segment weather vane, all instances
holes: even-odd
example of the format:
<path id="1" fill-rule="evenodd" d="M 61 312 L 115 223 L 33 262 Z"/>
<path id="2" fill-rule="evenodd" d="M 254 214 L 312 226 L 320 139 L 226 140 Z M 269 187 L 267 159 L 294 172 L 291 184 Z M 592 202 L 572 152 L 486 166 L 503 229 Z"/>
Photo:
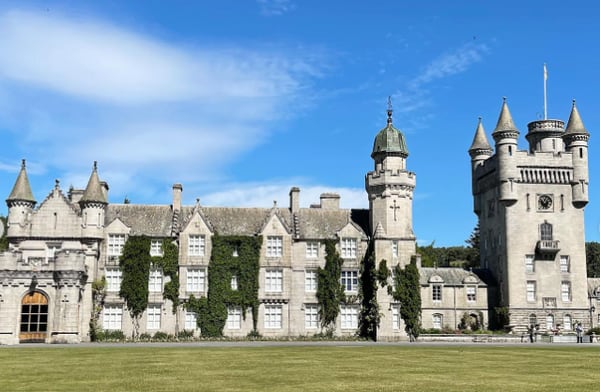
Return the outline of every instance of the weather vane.
<path id="1" fill-rule="evenodd" d="M 388 96 L 388 110 L 387 108 L 388 121 L 387 119 L 388 124 L 391 124 L 392 122 L 392 114 L 393 110 L 392 105 L 392 101 L 391 96 Z"/>

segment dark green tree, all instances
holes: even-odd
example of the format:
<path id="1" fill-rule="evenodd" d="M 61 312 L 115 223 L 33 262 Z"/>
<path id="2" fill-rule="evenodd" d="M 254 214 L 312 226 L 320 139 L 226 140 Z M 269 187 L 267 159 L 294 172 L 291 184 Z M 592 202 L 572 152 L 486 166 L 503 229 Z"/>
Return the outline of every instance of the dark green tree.
<path id="1" fill-rule="evenodd" d="M 132 320 L 133 328 L 133 338 L 135 339 L 139 334 L 139 321 L 148 304 L 148 286 L 151 257 L 149 253 L 150 249 L 150 239 L 145 236 L 130 236 L 124 246 L 122 254 L 119 259 L 119 263 L 122 274 L 122 280 L 119 295 L 124 299 Z"/>
<path id="2" fill-rule="evenodd" d="M 334 240 L 325 240 L 325 268 L 318 268 L 317 277 L 318 281 L 316 297 L 320 306 L 319 313 L 322 328 L 332 328 L 339 313 L 339 306 L 341 302 L 345 300 L 344 288 L 341 285 L 340 279 L 341 275 L 341 269 L 343 261 L 336 249 Z"/>
<path id="3" fill-rule="evenodd" d="M 468 245 L 468 251 L 467 260 L 469 266 L 475 268 L 480 266 L 480 226 L 478 221 L 471 234 L 469 238 L 465 241 Z"/>
<path id="4" fill-rule="evenodd" d="M 377 329 L 379 325 L 381 317 L 377 300 L 378 281 L 379 275 L 375 265 L 375 258 L 373 250 L 373 245 L 370 243 L 361 267 L 359 281 L 359 296 L 361 303 L 361 308 L 359 320 L 359 336 L 376 341 L 377 339 Z M 382 264 L 386 271 L 388 271 L 384 260 L 379 267 L 381 268 Z"/>
<path id="5" fill-rule="evenodd" d="M 173 305 L 172 310 L 173 314 L 177 314 L 177 310 L 179 305 L 179 289 L 180 285 L 178 271 L 178 246 L 170 239 L 164 239 L 161 246 L 163 252 L 163 256 L 156 256 L 151 258 L 152 264 L 157 267 L 161 268 L 164 276 L 169 277 L 171 280 L 164 285 L 163 294 L 163 298 L 171 301 Z"/>
<path id="6" fill-rule="evenodd" d="M 418 269 L 414 263 L 410 263 L 403 269 L 398 265 L 395 270 L 395 289 L 393 292 L 393 298 L 400 303 L 400 315 L 405 324 L 405 329 L 411 341 L 419 337 L 421 326 L 420 318 L 421 314 L 421 299 L 420 292 L 419 273 Z"/>
<path id="7" fill-rule="evenodd" d="M 588 277 L 596 277 L 594 278 L 600 277 L 600 243 L 596 242 L 587 242 L 585 245 L 586 251 L 586 255 L 587 273 Z"/>
<path id="8" fill-rule="evenodd" d="M 0 229 L 2 233 L 1 237 L 0 238 L 0 251 L 3 251 L 8 249 L 7 231 L 7 218 L 3 216 L 0 216 L 0 223 L 2 226 Z"/>

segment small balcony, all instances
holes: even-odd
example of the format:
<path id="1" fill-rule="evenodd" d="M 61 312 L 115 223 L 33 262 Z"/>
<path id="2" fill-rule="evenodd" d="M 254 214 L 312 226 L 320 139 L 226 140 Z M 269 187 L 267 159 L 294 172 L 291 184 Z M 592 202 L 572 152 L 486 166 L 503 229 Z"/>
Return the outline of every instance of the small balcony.
<path id="1" fill-rule="evenodd" d="M 554 256 L 555 255 L 560 251 L 559 245 L 559 241 L 557 240 L 540 240 L 539 242 L 538 240 L 536 247 L 536 251 L 540 253 L 541 254 Z"/>

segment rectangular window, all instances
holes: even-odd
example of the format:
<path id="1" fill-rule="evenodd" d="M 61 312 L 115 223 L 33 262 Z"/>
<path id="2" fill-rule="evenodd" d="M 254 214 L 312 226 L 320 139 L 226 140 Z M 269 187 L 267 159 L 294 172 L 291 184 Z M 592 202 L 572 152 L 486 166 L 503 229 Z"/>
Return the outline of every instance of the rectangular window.
<path id="1" fill-rule="evenodd" d="M 265 270 L 265 292 L 282 292 L 283 276 L 283 271 L 279 269 L 274 270 Z"/>
<path id="2" fill-rule="evenodd" d="M 108 239 L 108 245 L 107 243 L 108 248 L 107 250 L 108 256 L 120 256 L 122 253 L 123 247 L 125 243 L 125 234 L 109 234 Z"/>
<path id="3" fill-rule="evenodd" d="M 319 258 L 318 257 L 319 243 L 317 242 L 307 242 L 306 245 L 306 258 L 313 259 Z"/>
<path id="4" fill-rule="evenodd" d="M 147 309 L 147 329 L 160 329 L 161 319 L 161 306 L 159 305 L 149 305 Z"/>
<path id="5" fill-rule="evenodd" d="M 205 235 L 189 235 L 188 240 L 188 256 L 205 256 Z"/>
<path id="6" fill-rule="evenodd" d="M 358 328 L 358 308 L 355 306 L 345 305 L 340 306 L 341 325 L 341 329 L 354 329 Z"/>
<path id="7" fill-rule="evenodd" d="M 531 302 L 536 300 L 536 282 L 534 281 L 527 281 L 527 301 L 529 301 Z"/>
<path id="8" fill-rule="evenodd" d="M 152 239 L 151 241 L 150 254 L 152 256 L 163 256 L 162 244 L 162 240 L 158 239 Z"/>
<path id="9" fill-rule="evenodd" d="M 541 236 L 541 240 L 544 241 L 553 241 L 552 225 L 548 223 L 542 223 L 540 227 Z"/>
<path id="10" fill-rule="evenodd" d="M 196 314 L 193 312 L 186 312 L 185 314 L 185 318 L 184 329 L 187 330 L 193 330 L 197 329 L 197 321 Z"/>
<path id="11" fill-rule="evenodd" d="M 314 329 L 318 328 L 320 320 L 319 321 L 318 310 L 318 306 L 316 305 L 305 305 L 305 328 L 308 329 Z"/>
<path id="12" fill-rule="evenodd" d="M 563 302 L 570 302 L 571 300 L 571 283 L 567 281 L 563 281 L 562 283 L 561 281 L 561 297 Z"/>
<path id="13" fill-rule="evenodd" d="M 550 314 L 546 316 L 546 329 L 549 330 L 549 331 L 554 329 L 554 316 Z"/>
<path id="14" fill-rule="evenodd" d="M 438 284 L 436 284 L 432 286 L 432 300 L 435 302 L 440 302 L 442 299 L 442 286 Z"/>
<path id="15" fill-rule="evenodd" d="M 560 272 L 566 273 L 570 272 L 570 261 L 569 256 L 560 256 Z"/>
<path id="16" fill-rule="evenodd" d="M 443 315 L 441 314 L 433 314 L 432 323 L 433 321 L 433 328 L 438 329 L 442 329 L 443 323 Z"/>
<path id="17" fill-rule="evenodd" d="M 345 292 L 356 292 L 358 288 L 358 271 L 354 270 L 346 270 L 341 272 L 341 277 L 340 282 Z"/>
<path id="18" fill-rule="evenodd" d="M 148 291 L 152 293 L 158 293 L 162 292 L 162 287 L 163 279 L 162 272 L 160 269 L 156 268 L 151 268 L 149 278 L 149 282 Z"/>
<path id="19" fill-rule="evenodd" d="M 281 257 L 282 255 L 282 246 L 283 238 L 280 236 L 268 236 L 267 239 L 267 245 L 266 256 L 269 257 Z"/>
<path id="20" fill-rule="evenodd" d="M 391 244 L 392 248 L 391 247 L 392 253 L 392 258 L 397 258 L 398 256 L 398 242 L 397 240 L 393 240 Z"/>
<path id="21" fill-rule="evenodd" d="M 470 302 L 476 302 L 476 295 L 477 287 L 475 286 L 467 286 L 466 289 L 467 301 Z"/>
<path id="22" fill-rule="evenodd" d="M 315 270 L 305 270 L 305 292 L 316 292 L 317 288 L 317 271 Z"/>
<path id="23" fill-rule="evenodd" d="M 534 256 L 532 255 L 526 255 L 525 258 L 525 269 L 527 273 L 532 273 L 535 271 L 535 267 Z"/>
<path id="24" fill-rule="evenodd" d="M 103 310 L 103 319 L 102 325 L 104 330 L 122 330 L 122 318 L 123 310 L 122 306 L 118 305 L 106 305 Z"/>
<path id="25" fill-rule="evenodd" d="M 282 309 L 281 305 L 265 305 L 264 322 L 264 327 L 267 329 L 277 329 L 282 328 Z"/>
<path id="26" fill-rule="evenodd" d="M 187 269 L 186 288 L 186 292 L 199 292 L 201 293 L 205 291 L 205 269 Z"/>
<path id="27" fill-rule="evenodd" d="M 400 306 L 398 305 L 393 305 L 391 306 L 392 314 L 392 329 L 395 330 L 399 330 L 400 328 Z"/>
<path id="28" fill-rule="evenodd" d="M 105 276 L 106 282 L 107 292 L 119 292 L 122 278 L 122 274 L 119 268 L 107 268 L 105 271 Z"/>
<path id="29" fill-rule="evenodd" d="M 235 291 L 238 290 L 238 286 L 237 277 L 236 275 L 233 275 L 231 278 L 230 284 L 231 290 Z"/>
<path id="30" fill-rule="evenodd" d="M 342 258 L 356 258 L 357 244 L 357 240 L 354 238 L 342 238 L 341 241 L 341 254 Z"/>
<path id="31" fill-rule="evenodd" d="M 572 328 L 572 319 L 570 315 L 565 315 L 563 318 L 563 329 L 567 330 L 571 330 Z"/>
<path id="32" fill-rule="evenodd" d="M 231 307 L 229 308 L 228 309 L 228 315 L 226 323 L 228 329 L 241 329 L 241 319 L 242 317 L 241 312 L 241 308 L 239 307 Z"/>

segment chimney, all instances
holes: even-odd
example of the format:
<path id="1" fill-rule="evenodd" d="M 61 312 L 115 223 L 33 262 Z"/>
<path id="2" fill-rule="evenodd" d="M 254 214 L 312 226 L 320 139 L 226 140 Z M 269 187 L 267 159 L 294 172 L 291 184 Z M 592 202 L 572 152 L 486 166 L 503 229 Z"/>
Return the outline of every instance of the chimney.
<path id="1" fill-rule="evenodd" d="M 100 185 L 104 196 L 107 201 L 108 199 L 108 195 L 109 187 L 107 182 L 105 181 L 100 181 Z"/>
<path id="2" fill-rule="evenodd" d="M 175 184 L 174 184 L 172 188 L 173 190 L 173 200 L 172 207 L 173 211 L 180 211 L 181 209 L 181 200 L 182 192 L 183 188 L 181 184 L 177 183 Z"/>
<path id="3" fill-rule="evenodd" d="M 339 194 L 335 193 L 324 193 L 320 195 L 320 203 L 321 209 L 330 210 L 335 210 L 339 209 L 339 202 L 340 198 Z"/>
<path id="4" fill-rule="evenodd" d="M 71 187 L 68 192 L 68 197 L 70 202 L 74 204 L 79 202 L 79 201 L 82 197 L 84 193 L 84 189 L 75 189 Z"/>
<path id="5" fill-rule="evenodd" d="M 300 189 L 297 187 L 292 187 L 290 190 L 289 194 L 290 198 L 290 209 L 292 213 L 293 214 L 299 211 L 299 197 Z"/>

